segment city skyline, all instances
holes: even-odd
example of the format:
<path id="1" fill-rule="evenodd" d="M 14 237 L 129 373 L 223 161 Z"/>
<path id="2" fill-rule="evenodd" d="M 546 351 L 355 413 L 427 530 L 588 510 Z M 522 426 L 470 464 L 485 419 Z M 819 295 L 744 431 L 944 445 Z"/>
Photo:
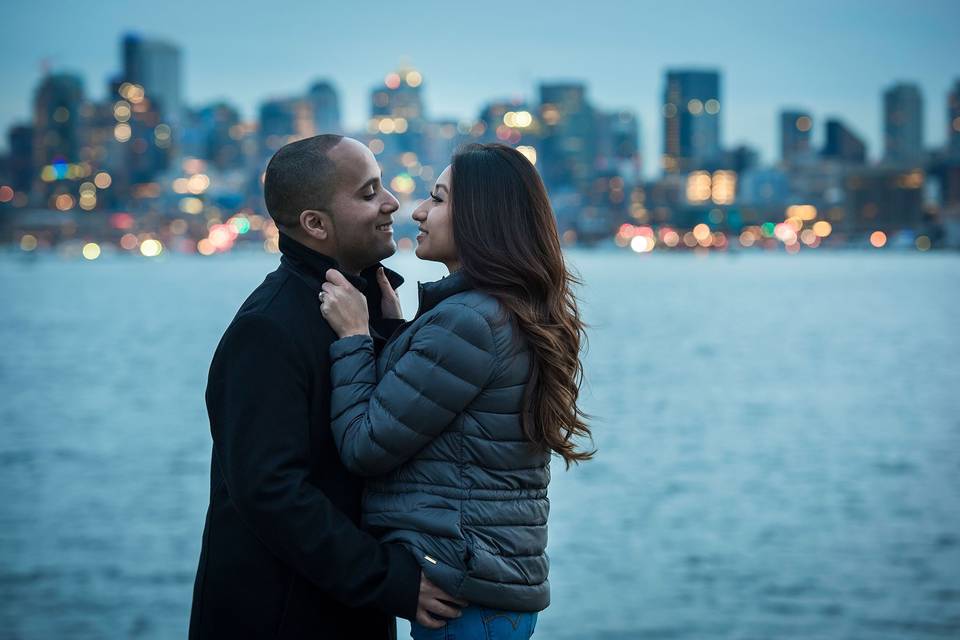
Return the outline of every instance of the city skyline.
<path id="1" fill-rule="evenodd" d="M 5 71 L 7 89 L 0 101 L 0 128 L 29 120 L 31 97 L 43 74 L 36 61 L 47 56 L 53 70 L 75 72 L 83 79 L 87 95 L 96 100 L 106 95 L 107 79 L 117 73 L 118 36 L 130 30 L 170 41 L 184 50 L 184 102 L 195 108 L 222 98 L 237 106 L 245 120 L 255 120 L 259 104 L 271 98 L 303 93 L 313 80 L 330 79 L 340 93 L 344 124 L 348 130 L 361 129 L 369 116 L 369 91 L 405 59 L 424 73 L 424 103 L 431 117 L 476 118 L 484 104 L 503 97 L 533 100 L 540 82 L 571 80 L 585 83 L 590 102 L 609 110 L 625 108 L 638 114 L 646 176 L 659 174 L 663 142 L 660 110 L 666 72 L 674 68 L 713 68 L 721 71 L 721 128 L 725 147 L 744 143 L 758 149 L 765 163 L 779 160 L 779 113 L 794 108 L 810 114 L 814 122 L 813 147 L 823 147 L 826 119 L 835 117 L 849 124 L 866 142 L 871 160 L 884 155 L 882 93 L 901 81 L 918 85 L 924 97 L 924 147 L 942 146 L 947 134 L 946 95 L 960 69 L 949 67 L 960 55 L 960 46 L 949 38 L 949 24 L 960 21 L 960 8 L 947 3 L 928 3 L 924 16 L 913 16 L 916 28 L 903 32 L 903 9 L 886 3 L 853 3 L 829 10 L 816 2 L 806 11 L 807 25 L 796 28 L 798 37 L 839 18 L 843 40 L 839 49 L 858 43 L 833 63 L 828 74 L 789 73 L 798 66 L 781 47 L 762 52 L 764 42 L 774 31 L 762 24 L 787 26 L 787 13 L 744 1 L 726 10 L 747 9 L 754 21 L 747 28 L 737 22 L 738 33 L 751 33 L 759 46 L 751 59 L 748 46 L 720 33 L 713 58 L 702 56 L 703 42 L 692 42 L 679 53 L 676 46 L 633 66 L 622 59 L 653 46 L 665 36 L 656 29 L 631 42 L 618 38 L 622 21 L 608 21 L 609 39 L 593 32 L 591 60 L 575 56 L 587 44 L 574 42 L 576 33 L 592 33 L 599 15 L 650 18 L 668 23 L 684 11 L 654 7 L 642 9 L 602 2 L 595 13 L 578 20 L 578 32 L 573 29 L 570 12 L 558 11 L 531 16 L 535 9 L 513 8 L 496 34 L 477 28 L 471 35 L 485 35 L 486 49 L 465 48 L 483 60 L 479 63 L 466 56 L 425 55 L 428 51 L 446 48 L 464 10 L 444 4 L 425 9 L 417 30 L 404 43 L 377 30 L 396 31 L 410 25 L 410 14 L 384 19 L 382 11 L 374 17 L 368 41 L 343 45 L 344 33 L 365 17 L 339 6 L 322 9 L 329 22 L 347 28 L 326 30 L 314 21 L 313 39 L 303 38 L 311 14 L 280 29 L 290 38 L 273 35 L 274 12 L 251 8 L 235 25 L 231 14 L 218 15 L 227 23 L 213 33 L 198 34 L 198 23 L 217 12 L 209 6 L 192 8 L 197 18 L 176 28 L 166 27 L 152 4 L 113 14 L 109 2 L 84 10 L 77 20 L 55 21 L 38 37 L 28 31 L 30 21 L 45 20 L 43 9 L 15 7 L 12 13 L 12 36 L 0 48 L 7 59 L 16 58 L 16 70 Z M 838 25 L 828 25 L 816 50 L 805 50 L 812 70 L 839 46 L 829 40 Z M 695 40 L 707 25 L 694 11 L 674 31 L 677 41 Z M 257 38 L 248 38 L 244 55 L 229 56 L 236 44 L 228 36 L 245 34 L 253 21 L 262 26 Z M 544 32 L 516 34 L 506 53 L 501 45 L 512 26 L 541 24 Z M 570 41 L 534 55 L 529 50 L 544 46 L 543 33 L 567 35 Z M 324 64 L 324 54 L 341 45 L 348 46 L 351 53 Z M 78 37 L 62 35 L 68 22 L 72 33 L 86 25 L 83 50 L 77 50 Z M 633 70 L 636 83 L 611 83 L 611 75 L 628 80 Z M 859 65 L 854 76 L 842 73 L 852 64 Z M 219 48 L 223 55 L 215 58 L 203 52 Z M 862 22 L 845 20 L 858 12 Z M 277 67 L 276 58 L 293 61 Z M 880 43 L 883 51 L 865 52 Z M 501 59 L 512 54 L 509 65 Z"/>

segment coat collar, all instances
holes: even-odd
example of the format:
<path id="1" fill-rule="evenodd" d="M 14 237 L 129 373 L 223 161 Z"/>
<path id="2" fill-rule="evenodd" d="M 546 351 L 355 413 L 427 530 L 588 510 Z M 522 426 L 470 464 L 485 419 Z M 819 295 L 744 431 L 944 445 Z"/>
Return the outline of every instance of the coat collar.
<path id="1" fill-rule="evenodd" d="M 417 313 L 417 318 L 429 311 L 443 300 L 458 293 L 472 289 L 473 287 L 464 271 L 461 269 L 437 281 L 422 283 L 418 283 L 419 305 Z"/>
<path id="2" fill-rule="evenodd" d="M 318 293 L 326 277 L 326 270 L 333 268 L 340 270 L 350 283 L 370 298 L 375 297 L 379 307 L 380 294 L 376 279 L 376 269 L 384 265 L 378 263 L 363 270 L 359 276 L 343 273 L 335 259 L 312 249 L 281 232 L 279 239 L 279 248 L 282 254 L 281 263 Z M 395 290 L 405 281 L 399 274 L 386 267 L 383 266 L 386 276 Z"/>

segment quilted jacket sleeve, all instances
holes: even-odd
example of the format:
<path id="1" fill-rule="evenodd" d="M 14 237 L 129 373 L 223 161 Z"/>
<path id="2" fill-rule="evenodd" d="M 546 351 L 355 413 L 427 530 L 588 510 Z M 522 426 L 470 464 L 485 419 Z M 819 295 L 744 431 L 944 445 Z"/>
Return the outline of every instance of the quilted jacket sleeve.
<path id="1" fill-rule="evenodd" d="M 350 470 L 359 475 L 381 475 L 401 465 L 445 429 L 484 388 L 493 374 L 496 357 L 492 328 L 486 318 L 473 308 L 460 304 L 446 304 L 412 336 L 409 347 L 379 381 L 372 339 L 368 336 L 351 336 L 334 342 L 330 347 L 332 392 L 331 405 L 331 425 L 341 459 Z"/>

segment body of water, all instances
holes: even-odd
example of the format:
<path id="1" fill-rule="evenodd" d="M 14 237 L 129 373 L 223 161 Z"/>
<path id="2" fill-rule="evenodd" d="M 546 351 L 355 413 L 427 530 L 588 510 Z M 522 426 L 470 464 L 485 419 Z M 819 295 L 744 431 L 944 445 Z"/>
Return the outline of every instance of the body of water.
<path id="1" fill-rule="evenodd" d="M 583 311 L 591 326 L 583 405 L 593 416 L 598 458 L 568 472 L 556 463 L 551 491 L 550 551 L 553 605 L 539 616 L 537 638 L 757 639 L 911 639 L 960 638 L 960 255 L 854 253 L 641 256 L 597 251 L 568 254 L 584 278 Z M 173 256 L 150 260 L 120 256 L 85 262 L 6 254 L 0 261 L 0 638 L 185 638 L 208 489 L 210 439 L 203 399 L 207 368 L 217 341 L 243 299 L 277 263 L 276 255 L 230 255 L 209 259 Z M 401 289 L 408 317 L 415 311 L 416 280 L 435 279 L 443 271 L 406 253 L 389 261 L 411 283 Z"/>

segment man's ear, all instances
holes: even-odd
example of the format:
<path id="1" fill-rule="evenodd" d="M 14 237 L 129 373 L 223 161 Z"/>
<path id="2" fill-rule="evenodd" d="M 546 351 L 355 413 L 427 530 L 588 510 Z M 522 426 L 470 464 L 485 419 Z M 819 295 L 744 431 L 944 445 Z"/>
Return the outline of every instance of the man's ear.
<path id="1" fill-rule="evenodd" d="M 331 236 L 332 228 L 332 218 L 327 212 L 316 210 L 305 210 L 301 212 L 299 220 L 300 226 L 306 234 L 315 239 L 320 240 L 326 240 Z"/>

